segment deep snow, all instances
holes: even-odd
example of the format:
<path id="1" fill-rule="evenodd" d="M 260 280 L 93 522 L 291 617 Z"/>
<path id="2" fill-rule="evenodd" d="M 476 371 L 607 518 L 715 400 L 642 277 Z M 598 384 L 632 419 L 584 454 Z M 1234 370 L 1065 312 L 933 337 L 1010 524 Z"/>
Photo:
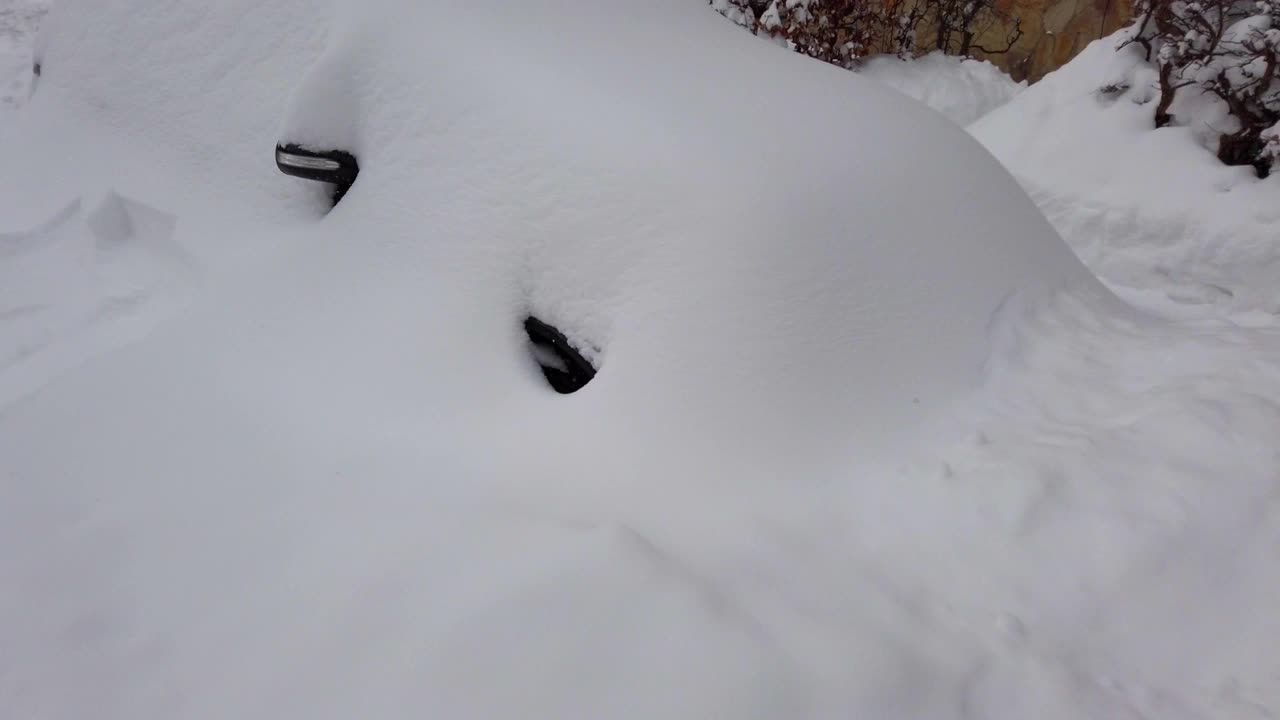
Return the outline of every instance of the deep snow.
<path id="1" fill-rule="evenodd" d="M 34 32 L 48 9 L 48 0 L 6 0 L 5 4 L 0 5 L 0 132 L 10 116 L 25 103 L 32 90 L 34 57 Z"/>
<path id="2" fill-rule="evenodd" d="M 48 26 L 45 77 L 2 148 L 0 219 L 3 308 L 27 308 L 0 330 L 5 349 L 31 348 L 0 377 L 0 561 L 0 704 L 21 717 L 988 717 L 1265 717 L 1280 706 L 1277 615 L 1280 485 L 1280 339 L 1272 332 L 1148 319 L 1119 306 L 1081 267 L 1010 178 L 958 128 L 865 80 L 786 53 L 736 30 L 697 2 L 537 0 L 515 15 L 499 2 L 351 3 L 333 19 L 306 0 L 154 3 L 102 0 L 58 7 Z M 576 396 L 551 394 L 524 349 L 518 320 L 533 309 L 599 351 L 600 377 Z M 319 191 L 275 174 L 269 150 L 277 140 L 347 143 L 362 156 L 362 178 L 327 217 Z"/>
<path id="3" fill-rule="evenodd" d="M 1163 314 L 1178 317 L 1228 317 L 1245 324 L 1275 324 L 1280 306 L 1280 174 L 1259 181 L 1250 168 L 1223 166 L 1205 145 L 1211 140 L 1203 131 L 1221 120 L 1174 107 L 1185 119 L 1182 124 L 1154 131 L 1155 77 L 1131 48 L 1117 53 L 1120 34 L 1091 43 L 1077 59 L 971 126 L 972 133 L 1018 176 L 1059 231 L 1091 268 L 1128 299 Z M 1108 84 L 1125 88 L 1117 93 L 1101 92 Z M 1197 99 L 1191 92 L 1184 105 Z"/>
<path id="4" fill-rule="evenodd" d="M 927 105 L 960 126 L 967 126 L 996 109 L 1005 105 L 1026 88 L 1026 82 L 1016 82 L 993 64 L 985 60 L 961 59 L 935 52 L 909 61 L 892 56 L 881 56 L 870 58 L 858 68 L 857 72 L 864 77 L 869 77 Z"/>

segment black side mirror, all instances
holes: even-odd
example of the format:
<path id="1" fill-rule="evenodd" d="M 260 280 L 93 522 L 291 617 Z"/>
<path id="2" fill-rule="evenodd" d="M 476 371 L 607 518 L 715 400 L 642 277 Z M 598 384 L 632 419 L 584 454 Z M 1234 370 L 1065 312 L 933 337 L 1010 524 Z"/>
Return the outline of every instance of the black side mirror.
<path id="1" fill-rule="evenodd" d="M 553 389 L 562 394 L 570 394 L 582 388 L 592 380 L 597 372 L 595 367 L 577 350 L 560 330 L 530 315 L 524 322 L 524 327 L 530 340 L 532 352 L 546 379 Z"/>
<path id="2" fill-rule="evenodd" d="M 340 150 L 318 151 L 307 149 L 295 144 L 285 144 L 276 146 L 275 157 L 277 166 L 285 174 L 304 179 L 331 184 L 333 188 L 333 201 L 336 206 L 355 181 L 359 172 L 358 162 L 352 154 Z"/>

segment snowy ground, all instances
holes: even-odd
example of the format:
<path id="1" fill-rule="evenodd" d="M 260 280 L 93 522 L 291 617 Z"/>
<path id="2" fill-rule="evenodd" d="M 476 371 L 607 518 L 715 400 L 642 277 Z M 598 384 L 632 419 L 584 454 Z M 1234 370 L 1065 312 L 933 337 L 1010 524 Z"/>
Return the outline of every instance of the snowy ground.
<path id="1" fill-rule="evenodd" d="M 1066 630 L 1057 641 L 1075 647 L 1064 656 L 1045 657 L 1026 644 L 1020 619 L 1010 633 L 1034 659 L 1027 663 L 1038 682 L 1057 674 L 1057 689 L 1034 683 L 1033 697 L 1056 691 L 1110 699 L 1079 713 L 1079 717 L 1275 717 L 1280 708 L 1280 629 L 1269 609 L 1280 595 L 1274 579 L 1262 580 L 1255 569 L 1280 550 L 1280 472 L 1275 441 L 1280 424 L 1280 177 L 1259 182 L 1248 169 L 1222 167 L 1189 126 L 1150 131 L 1150 97 L 1111 37 L 1094 43 L 1075 61 L 1030 89 L 942 58 L 930 58 L 936 67 L 876 61 L 872 75 L 964 124 L 1012 171 L 1078 255 L 1116 292 L 1142 309 L 1175 322 L 1159 327 L 1092 322 L 1063 307 L 1022 330 L 1014 362 L 993 402 L 994 420 L 981 421 L 970 448 L 944 463 L 942 475 L 961 479 L 962 495 L 947 511 L 975 502 L 969 495 L 979 486 L 981 522 L 1007 525 L 1010 545 L 1033 544 L 1060 573 L 1084 552 L 1126 579 L 1101 602 L 1108 610 Z M 1039 599 L 1048 605 L 1093 591 L 1097 577 L 1065 571 L 1057 594 Z M 1145 680 L 1133 685 L 1097 668 L 1114 663 Z M 968 100 L 932 89 L 978 83 Z M 1118 97 L 1102 95 L 1099 87 L 1122 80 L 1134 86 Z M 1221 673 L 1225 665 L 1251 669 L 1246 674 Z M 1029 705 L 1025 716 L 1044 716 L 1038 702 Z M 962 540 L 957 554 L 982 553 Z M 1188 652 L 1200 670 L 1186 673 Z M 1136 645 L 1135 637 L 1163 626 Z"/>
<path id="2" fill-rule="evenodd" d="M 912 64 L 885 57 L 869 62 L 863 73 L 927 104 L 969 130 L 1011 170 L 1073 249 L 1111 288 L 1136 305 L 1166 317 L 1197 319 L 1223 318 L 1240 325 L 1275 325 L 1280 319 L 1280 253 L 1280 179 L 1256 180 L 1249 169 L 1223 167 L 1204 146 L 1194 126 L 1151 131 L 1152 96 L 1141 79 L 1133 83 L 1132 59 L 1116 53 L 1117 38 L 1096 41 L 1072 63 L 1027 91 L 987 63 L 930 56 Z M 1134 88 L 1110 97 L 1098 91 L 1103 85 L 1132 83 Z"/>
<path id="3" fill-rule="evenodd" d="M 16 111 L 26 100 L 31 90 L 34 42 L 36 30 L 48 9 L 49 0 L 7 0 L 0 8 L 0 123 L 4 123 L 7 115 Z"/>
<path id="4" fill-rule="evenodd" d="M 1280 353 L 1271 226 L 1277 188 L 1200 161 L 1192 138 L 1139 134 L 1133 102 L 1099 103 L 1089 86 L 1098 52 L 1025 92 L 980 64 L 878 62 L 864 71 L 964 123 L 1026 185 L 1075 250 L 1112 288 L 1161 317 L 1129 311 L 1092 282 L 985 152 L 936 117 L 843 72 L 813 67 L 678 1 L 539 2 L 517 24 L 497 23 L 502 3 L 442 0 L 429 16 L 380 2 L 350 3 L 327 32 L 322 0 L 173 2 L 158 14 L 147 0 L 99 0 L 59 19 L 37 94 L 0 140 L 0 570 L 0 706 L 15 717 L 588 717 L 1273 718 L 1280 712 L 1280 451 Z M 603 347 L 600 378 L 571 398 L 550 395 L 523 354 L 516 312 L 528 305 Z M 366 167 L 353 193 L 326 218 L 317 193 L 273 172 L 269 150 L 280 134 L 353 143 Z M 25 98 L 26 33 L 9 34 L 15 98 Z M 786 126 L 798 131 L 786 152 L 760 152 Z"/>

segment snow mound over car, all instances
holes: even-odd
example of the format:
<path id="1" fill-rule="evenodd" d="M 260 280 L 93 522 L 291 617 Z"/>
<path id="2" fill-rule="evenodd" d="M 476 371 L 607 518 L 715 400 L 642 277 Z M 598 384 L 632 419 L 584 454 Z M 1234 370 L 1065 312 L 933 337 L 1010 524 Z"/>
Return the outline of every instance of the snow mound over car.
<path id="1" fill-rule="evenodd" d="M 289 144 L 353 152 L 360 160 L 361 177 L 330 218 L 352 234 L 371 217 L 410 224 L 421 240 L 394 248 L 401 263 L 482 270 L 502 292 L 467 290 L 466 307 L 500 303 L 511 313 L 532 312 L 598 352 L 603 366 L 596 391 L 632 414 L 682 415 L 710 427 L 750 433 L 764 448 L 819 428 L 840 428 L 842 446 L 871 456 L 905 439 L 980 379 L 992 325 L 1064 287 L 1094 288 L 1088 274 L 1002 169 L 960 130 L 876 83 L 765 46 L 700 9 L 673 2 L 539 3 L 521 23 L 502 22 L 491 3 L 362 4 L 335 28 L 329 47 L 300 87 L 282 137 Z M 636 63 L 663 24 L 675 25 L 660 57 Z M 343 252 L 368 253 L 360 242 L 347 240 Z M 477 41 L 489 48 L 481 55 L 467 50 Z"/>
<path id="2" fill-rule="evenodd" d="M 1113 306 L 1006 173 L 953 124 L 892 91 L 741 34 L 705 7 L 675 0 L 490 2 L 352 3 L 336 15 L 323 48 L 237 16 L 287 20 L 304 5 L 113 2 L 62 16 L 44 57 L 51 68 L 79 68 L 38 91 L 7 148 L 29 163 L 25 197 L 46 207 L 89 177 L 117 188 L 57 223 L 22 223 L 8 240 L 61 271 L 51 239 L 126 247 L 138 286 L 188 290 L 174 317 L 0 409 L 0 588 L 0 704 L 19 716 L 74 717 L 1061 717 L 1243 713 L 1274 699 L 1273 630 L 1261 599 L 1274 597 L 1274 453 L 1258 441 L 1277 427 L 1275 355 L 1242 334 L 1209 352 L 1171 330 L 1157 332 Z M 269 167 L 275 142 L 336 147 L 359 155 L 361 175 L 331 212 Z M 563 330 L 600 369 L 578 394 L 556 395 L 539 374 L 521 324 L 531 314 Z M 89 31 L 101 21 L 140 41 L 151 33 L 184 32 L 201 52 L 120 61 Z M 184 74 L 209 81 L 209 93 L 177 87 Z M 53 304 L 58 295 L 39 285 L 28 295 Z M 241 63 L 218 45 L 255 50 Z M 5 197 L 4 221 L 23 211 Z M 1214 504 L 1205 518 L 1186 498 Z M 155 101 L 147 86 L 178 93 Z"/>
<path id="3" fill-rule="evenodd" d="M 1154 107 L 1159 96 L 1154 71 L 1139 58 L 1137 45 L 1117 53 L 1124 32 L 1092 43 L 1079 56 L 970 128 L 971 132 L 1019 177 L 1066 240 L 1104 280 L 1131 299 L 1171 315 L 1211 316 L 1226 313 L 1245 323 L 1269 323 L 1280 314 L 1280 243 L 1280 176 L 1259 180 L 1250 167 L 1225 167 L 1208 147 L 1223 118 L 1203 114 L 1202 99 L 1192 92 L 1172 110 L 1182 120 L 1170 128 L 1154 129 Z"/>

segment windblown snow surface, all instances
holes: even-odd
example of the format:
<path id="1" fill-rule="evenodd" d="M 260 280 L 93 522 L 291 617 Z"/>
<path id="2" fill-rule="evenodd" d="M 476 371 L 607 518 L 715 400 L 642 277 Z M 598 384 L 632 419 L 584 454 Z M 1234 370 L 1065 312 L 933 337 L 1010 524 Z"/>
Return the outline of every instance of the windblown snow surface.
<path id="1" fill-rule="evenodd" d="M 1171 322 L 1131 311 L 1094 280 L 1008 174 L 959 127 L 871 81 L 782 51 L 684 0 L 496 0 L 350 2 L 331 11 L 326 0 L 88 0 L 58 3 L 44 27 L 43 76 L 0 146 L 0 586 L 0 715 L 17 718 L 574 717 L 1271 718 L 1280 707 L 1280 454 L 1280 337 L 1209 320 Z M 270 152 L 277 141 L 343 146 L 360 156 L 361 178 L 329 214 L 319 190 L 275 173 Z M 598 378 L 574 396 L 554 395 L 531 360 L 519 323 L 530 311 L 562 328 L 601 366 Z"/>

